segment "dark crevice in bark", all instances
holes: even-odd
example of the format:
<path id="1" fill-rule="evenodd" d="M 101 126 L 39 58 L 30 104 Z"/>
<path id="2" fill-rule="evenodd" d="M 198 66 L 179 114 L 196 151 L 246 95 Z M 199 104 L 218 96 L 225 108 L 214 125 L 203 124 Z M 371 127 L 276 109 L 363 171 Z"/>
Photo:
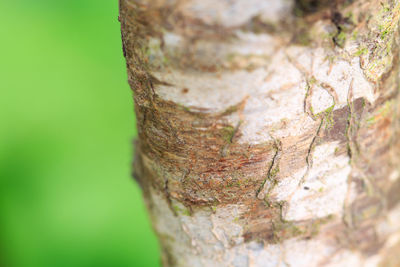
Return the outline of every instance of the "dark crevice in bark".
<path id="1" fill-rule="evenodd" d="M 276 175 L 278 174 L 279 170 L 279 155 L 282 151 L 282 144 L 280 140 L 275 140 L 274 145 L 275 153 L 273 157 L 267 173 L 267 176 L 261 185 L 256 194 L 257 198 L 261 199 L 265 199 L 268 195 L 271 190 L 275 187 L 278 182 L 277 178 L 276 180 Z M 266 194 L 262 191 L 266 189 L 264 187 L 267 181 L 271 181 L 271 185 Z"/>
<path id="2" fill-rule="evenodd" d="M 295 7 L 294 14 L 298 16 L 302 16 L 318 12 L 319 11 L 330 7 L 337 1 L 335 0 L 334 1 L 328 0 L 296 0 L 295 3 Z"/>
<path id="3" fill-rule="evenodd" d="M 319 136 L 320 132 L 325 120 L 325 117 L 320 118 L 320 122 L 315 135 L 312 139 L 309 147 L 307 152 L 306 159 L 306 164 L 307 168 L 305 173 L 301 179 L 299 183 L 299 187 L 300 186 L 303 184 L 304 184 L 306 178 L 312 167 L 313 163 L 312 156 L 314 155 L 312 154 L 315 146 L 316 141 Z"/>
<path id="4" fill-rule="evenodd" d="M 174 215 L 174 216 L 178 216 L 177 212 L 176 211 L 173 207 L 173 206 L 169 190 L 168 186 L 169 180 L 168 178 L 165 178 L 164 184 L 165 183 L 164 189 L 164 193 L 169 207 Z"/>
<path id="5" fill-rule="evenodd" d="M 312 14 L 328 9 L 336 9 L 343 6 L 346 6 L 354 2 L 356 0 L 295 0 L 294 13 L 297 16 L 304 16 Z"/>
<path id="6" fill-rule="evenodd" d="M 313 86 L 312 84 L 313 82 L 309 80 L 311 79 L 307 79 L 306 84 L 306 92 L 304 100 L 304 112 L 310 117 L 314 120 L 316 120 L 312 108 L 312 103 L 311 103 L 313 91 Z"/>

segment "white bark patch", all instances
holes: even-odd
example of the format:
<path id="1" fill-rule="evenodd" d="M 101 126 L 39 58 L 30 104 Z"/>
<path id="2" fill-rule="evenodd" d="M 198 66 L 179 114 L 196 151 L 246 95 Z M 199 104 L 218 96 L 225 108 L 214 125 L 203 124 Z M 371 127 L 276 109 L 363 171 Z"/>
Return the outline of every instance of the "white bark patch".
<path id="1" fill-rule="evenodd" d="M 165 48 L 167 52 L 173 53 L 173 51 L 174 51 L 184 44 L 184 38 L 181 36 L 172 32 L 165 32 L 163 36 L 164 46 L 164 50 Z"/>
<path id="2" fill-rule="evenodd" d="M 292 266 L 305 267 L 310 266 L 310 263 L 314 263 L 314 266 L 318 266 L 318 262 L 323 259 L 328 258 L 334 252 L 334 248 L 329 246 L 330 245 L 324 244 L 321 240 L 315 239 L 317 240 L 304 241 L 306 240 L 289 240 L 284 243 L 284 247 L 286 252 L 286 260 L 287 266 Z"/>
<path id="3" fill-rule="evenodd" d="M 236 31 L 236 35 L 239 39 L 233 44 L 231 48 L 231 53 L 237 53 L 243 55 L 260 55 L 258 56 L 270 55 L 275 51 L 279 44 L 276 39 L 272 36 L 268 34 L 262 33 L 264 34 L 259 34 L 249 33 L 241 31 Z"/>
<path id="4" fill-rule="evenodd" d="M 331 58 L 332 62 L 326 58 L 326 54 L 323 49 L 315 49 L 314 62 L 312 72 L 317 81 L 325 83 L 331 86 L 336 92 L 338 96 L 338 103 L 336 103 L 335 109 L 343 107 L 347 104 L 347 95 L 351 82 L 353 85 L 353 99 L 363 97 L 373 104 L 377 97 L 374 93 L 374 87 L 368 82 L 364 76 L 363 70 L 360 67 L 360 61 L 358 57 L 352 59 L 350 63 L 347 61 L 339 59 L 337 60 Z"/>
<path id="5" fill-rule="evenodd" d="M 259 68 L 252 71 L 242 71 L 214 73 L 185 72 L 173 69 L 168 72 L 155 72 L 156 77 L 172 85 L 173 86 L 156 86 L 156 92 L 163 98 L 189 107 L 195 107 L 206 109 L 210 112 L 222 112 L 231 106 L 239 103 L 248 97 L 245 107 L 242 114 L 245 118 L 240 129 L 242 135 L 237 142 L 255 144 L 268 141 L 273 138 L 299 134 L 313 125 L 313 121 L 304 114 L 303 105 L 306 92 L 306 85 L 300 72 L 287 59 L 285 54 L 282 50 L 274 57 L 268 70 L 264 68 Z M 286 128 L 279 127 L 275 129 L 271 126 L 285 121 L 289 122 Z M 183 88 L 188 88 L 187 93 L 182 93 Z"/>
<path id="6" fill-rule="evenodd" d="M 268 34 L 256 34 L 237 31 L 236 34 L 238 38 L 228 42 L 221 42 L 202 40 L 194 43 L 191 47 L 197 62 L 209 63 L 214 62 L 224 65 L 246 66 L 254 62 L 258 68 L 250 70 L 236 70 L 222 69 L 214 73 L 185 70 L 177 70 L 172 68 L 164 69 L 154 73 L 157 78 L 168 83 L 173 86 L 156 86 L 156 92 L 164 99 L 173 101 L 189 108 L 196 107 L 209 112 L 222 112 L 231 106 L 239 103 L 247 97 L 247 102 L 241 114 L 242 123 L 239 130 L 241 134 L 237 141 L 241 143 L 257 144 L 289 136 L 295 136 L 314 126 L 313 122 L 304 111 L 304 103 L 307 91 L 307 81 L 313 83 L 312 104 L 314 114 L 321 112 L 335 104 L 334 109 L 344 108 L 348 103 L 348 93 L 352 84 L 353 100 L 362 97 L 372 103 L 376 100 L 373 86 L 366 80 L 357 57 L 349 62 L 343 59 L 334 58 L 330 60 L 326 55 L 326 51 L 322 48 L 311 48 L 292 46 L 285 49 L 278 48 L 280 41 Z M 165 51 L 177 51 L 185 49 L 180 37 L 171 33 L 165 33 Z M 237 114 L 229 119 L 235 126 L 238 121 Z"/>
<path id="7" fill-rule="evenodd" d="M 303 77 L 300 72 L 294 66 L 290 64 L 284 52 L 280 51 L 272 59 L 268 74 L 266 75 L 262 85 L 255 90 L 248 100 L 243 112 L 245 119 L 240 129 L 242 135 L 238 142 L 255 144 L 267 141 L 273 138 L 278 138 L 286 136 L 299 134 L 312 125 L 312 120 L 309 120 L 304 113 L 303 106 L 304 100 L 306 93 L 306 84 L 302 81 Z M 285 124 L 285 122 L 289 123 L 284 127 L 280 127 L 281 123 Z M 277 125 L 276 130 L 272 125 Z"/>
<path id="8" fill-rule="evenodd" d="M 269 131 L 274 138 L 277 139 L 283 138 L 291 136 L 299 136 L 303 133 L 314 127 L 315 127 L 315 122 L 311 117 L 306 115 L 307 114 L 303 114 L 300 116 L 296 117 L 291 120 L 290 120 L 286 117 L 285 117 L 280 120 L 281 124 L 280 127 L 283 123 L 283 128 L 274 129 L 276 128 L 271 127 L 270 131 Z"/>
<path id="9" fill-rule="evenodd" d="M 210 112 L 218 112 L 223 111 L 230 106 L 240 103 L 248 94 L 250 94 L 258 88 L 262 87 L 264 78 L 268 73 L 263 69 L 258 69 L 251 72 L 244 71 L 230 72 L 220 74 L 212 73 L 186 72 L 172 69 L 170 73 L 154 73 L 158 78 L 172 85 L 173 86 L 156 86 L 156 93 L 166 100 L 171 100 L 178 103 L 183 104 L 187 107 L 197 107 L 208 110 Z M 187 93 L 181 92 L 185 88 L 189 89 Z"/>
<path id="10" fill-rule="evenodd" d="M 261 266 L 270 267 L 274 267 L 278 266 L 285 267 L 315 267 L 319 266 L 340 267 L 346 267 L 361 266 L 361 256 L 356 252 L 352 252 L 348 250 L 343 250 L 337 251 L 335 247 L 332 246 L 320 239 L 316 238 L 308 241 L 304 240 L 292 239 L 284 241 L 282 244 L 272 245 L 262 248 L 262 246 L 257 248 L 257 243 L 253 242 L 249 243 L 248 247 L 251 248 L 249 252 L 250 258 L 250 262 L 249 267 Z"/>
<path id="11" fill-rule="evenodd" d="M 161 62 L 165 61 L 168 62 L 168 58 L 175 60 L 180 59 L 188 64 L 187 60 L 189 57 L 191 62 L 196 62 L 196 66 L 211 67 L 219 66 L 228 69 L 253 69 L 260 66 L 267 67 L 270 65 L 269 58 L 273 56 L 276 51 L 282 46 L 282 41 L 267 33 L 259 34 L 250 33 L 237 30 L 234 38 L 230 38 L 224 42 L 212 39 L 199 39 L 189 43 L 181 36 L 172 32 L 165 32 L 163 37 L 164 41 L 163 50 L 164 54 L 155 53 L 152 57 L 161 57 L 157 60 Z"/>
<path id="12" fill-rule="evenodd" d="M 299 171 L 292 173 L 290 176 L 286 177 L 281 177 L 279 183 L 275 186 L 274 190 L 270 193 L 270 197 L 272 200 L 281 201 L 288 201 L 295 191 L 299 189 L 299 185 L 301 181 L 307 170 L 307 166 L 302 167 Z"/>
<path id="13" fill-rule="evenodd" d="M 351 62 L 353 70 L 352 75 L 354 79 L 354 83 L 353 92 L 354 98 L 365 97 L 369 102 L 373 104 L 379 96 L 372 84 L 367 81 L 364 75 L 364 73 L 360 66 L 360 58 L 353 58 Z"/>
<path id="14" fill-rule="evenodd" d="M 338 146 L 338 142 L 333 142 L 315 147 L 312 158 L 312 167 L 304 178 L 304 183 L 300 185 L 292 195 L 287 199 L 289 206 L 283 217 L 287 220 L 305 220 L 324 217 L 332 214 L 341 216 L 343 211 L 343 207 L 346 195 L 348 189 L 347 180 L 351 170 L 348 156 L 334 156 L 335 150 Z M 276 188 L 284 191 L 286 187 L 282 186 Z"/>
<path id="15" fill-rule="evenodd" d="M 312 93 L 311 102 L 314 114 L 317 114 L 326 110 L 335 104 L 335 102 L 333 98 L 328 92 L 328 91 L 319 86 L 315 86 Z"/>
<path id="16" fill-rule="evenodd" d="M 291 64 L 295 65 L 296 67 L 297 68 L 303 72 L 307 72 L 310 76 L 311 75 L 312 67 L 314 63 L 314 58 L 313 49 L 308 47 L 296 46 L 289 46 L 287 49 L 287 53 L 289 57 L 290 57 L 292 62 Z"/>
<path id="17" fill-rule="evenodd" d="M 240 244 L 244 241 L 242 235 L 243 228 L 238 223 L 240 215 L 244 211 L 246 207 L 241 207 L 237 205 L 228 205 L 224 207 L 217 208 L 215 214 L 211 215 L 211 219 L 212 221 L 213 227 L 212 231 L 219 241 L 220 241 L 224 244 L 225 248 Z"/>
<path id="18" fill-rule="evenodd" d="M 393 182 L 397 181 L 400 177 L 400 172 L 397 170 L 395 170 L 390 174 L 389 179 L 392 183 Z"/>
<path id="19" fill-rule="evenodd" d="M 149 62 L 155 65 L 159 65 L 163 64 L 164 55 L 160 47 L 161 47 L 161 40 L 157 38 L 149 38 L 148 45 L 148 51 L 145 52 L 148 54 L 148 58 Z"/>
<path id="20" fill-rule="evenodd" d="M 377 228 L 377 232 L 379 236 L 386 237 L 393 235 L 393 233 L 399 232 L 400 231 L 400 227 L 398 223 L 400 220 L 400 205 L 398 205 L 388 213 L 386 220 L 385 220 L 378 224 Z"/>
<path id="21" fill-rule="evenodd" d="M 329 260 L 327 264 L 323 266 L 326 267 L 365 267 L 363 257 L 358 253 L 356 251 L 352 252 L 348 250 L 344 250 L 340 253 L 334 254 Z"/>
<path id="22" fill-rule="evenodd" d="M 189 0 L 180 7 L 181 10 L 186 16 L 198 19 L 209 25 L 214 25 L 216 24 L 228 27 L 233 27 L 242 25 L 256 16 L 261 16 L 263 20 L 270 22 L 276 22 L 289 15 L 292 9 L 293 1 L 291 0 L 217 0 L 219 1 L 211 0 Z"/>
<path id="23" fill-rule="evenodd" d="M 322 235 L 314 237 L 310 240 L 297 239 L 295 238 L 286 240 L 279 244 L 270 244 L 254 241 L 245 244 L 241 237 L 243 230 L 236 218 L 246 211 L 246 207 L 242 205 L 229 205 L 217 208 L 213 211 L 206 209 L 197 211 L 191 216 L 178 213 L 178 216 L 174 216 L 165 198 L 151 188 L 150 193 L 152 201 L 152 221 L 156 230 L 169 251 L 174 255 L 178 255 L 176 266 L 181 267 L 191 266 L 196 267 L 208 266 L 213 267 L 254 267 L 258 266 L 269 267 L 281 266 L 286 267 L 317 267 L 321 266 L 338 267 L 351 267 L 355 266 L 374 267 L 383 258 L 379 256 L 365 258 L 357 252 L 344 249 L 338 250 L 334 242 L 327 240 L 327 236 Z M 385 230 L 384 234 L 378 230 L 378 234 L 383 236 L 399 231 L 397 222 L 400 218 L 400 207 L 388 214 L 388 221 L 380 226 Z M 397 243 L 400 239 L 399 235 L 391 235 L 384 247 L 390 247 Z"/>
<path id="24" fill-rule="evenodd" d="M 283 264 L 284 252 L 281 245 L 277 244 L 271 245 L 264 247 L 262 243 L 250 242 L 247 246 L 249 252 L 249 256 L 250 260 L 249 263 L 249 267 L 264 266 L 285 266 Z"/>
<path id="25" fill-rule="evenodd" d="M 210 219 L 210 211 L 200 211 L 192 216 L 185 216 L 178 214 L 179 217 L 187 235 L 191 237 L 191 246 L 197 253 L 202 254 L 208 254 L 212 255 L 216 252 L 222 252 L 225 248 L 223 242 L 220 240 L 218 240 L 213 232 L 213 223 Z"/>
<path id="26" fill-rule="evenodd" d="M 179 217 L 174 216 L 173 212 L 171 211 L 167 202 L 160 194 L 150 187 L 149 189 L 150 191 L 151 204 L 147 206 L 151 207 L 151 211 L 150 213 L 152 216 L 151 221 L 155 229 L 158 234 L 162 239 L 165 246 L 171 249 L 171 254 L 178 255 L 195 254 L 199 253 L 192 247 L 192 237 L 186 234 L 183 228 Z M 179 266 L 184 266 L 185 259 L 179 262 Z"/>

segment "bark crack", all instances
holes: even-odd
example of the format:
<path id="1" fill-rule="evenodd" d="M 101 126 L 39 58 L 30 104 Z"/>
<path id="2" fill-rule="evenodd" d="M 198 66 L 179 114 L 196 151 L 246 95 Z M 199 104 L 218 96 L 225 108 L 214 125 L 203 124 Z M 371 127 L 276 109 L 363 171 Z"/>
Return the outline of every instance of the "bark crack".
<path id="1" fill-rule="evenodd" d="M 176 210 L 177 209 L 174 209 L 170 194 L 169 187 L 168 188 L 169 183 L 169 179 L 167 178 L 165 178 L 164 185 L 164 193 L 169 207 L 174 215 L 175 216 L 176 216 L 177 218 L 178 214 Z"/>
<path id="2" fill-rule="evenodd" d="M 352 107 L 351 100 L 353 96 L 353 80 L 352 80 L 349 87 L 348 91 L 347 100 L 348 110 L 349 114 L 348 114 L 346 130 L 347 148 L 347 152 L 350 162 L 351 165 L 355 165 L 353 163 L 352 141 L 351 132 L 353 124 L 353 111 Z M 353 228 L 353 223 L 352 219 L 350 203 L 351 185 L 353 181 L 353 177 L 351 173 L 347 180 L 347 190 L 343 209 L 344 209 L 343 213 L 343 217 L 342 219 L 345 224 L 346 225 L 350 228 Z"/>
<path id="3" fill-rule="evenodd" d="M 313 152 L 317 138 L 318 138 L 323 124 L 324 124 L 325 118 L 326 117 L 322 117 L 321 119 L 318 127 L 316 133 L 313 138 L 308 149 L 306 159 L 307 168 L 305 173 L 302 177 L 300 181 L 298 186 L 301 187 L 301 186 L 305 181 L 311 168 L 312 168 L 313 162 L 312 155 L 313 157 Z"/>
<path id="4" fill-rule="evenodd" d="M 304 100 L 304 112 L 310 117 L 314 120 L 316 120 L 315 116 L 313 112 L 311 100 L 312 99 L 313 87 L 313 80 L 306 78 L 306 92 Z"/>
<path id="5" fill-rule="evenodd" d="M 277 184 L 278 182 L 277 178 L 276 177 L 279 171 L 279 160 L 280 154 L 282 151 L 282 144 L 280 140 L 276 139 L 274 139 L 274 148 L 275 152 L 270 165 L 268 169 L 267 175 L 266 177 L 257 191 L 256 195 L 258 199 L 265 199 Z M 266 182 L 270 180 L 270 185 Z M 265 187 L 269 186 L 269 188 L 268 189 Z"/>
<path id="6" fill-rule="evenodd" d="M 330 113 L 331 113 L 335 106 L 339 101 L 339 99 L 336 90 L 330 85 L 324 82 L 317 80 L 313 74 L 309 71 L 308 71 L 296 61 L 294 60 L 286 53 L 287 60 L 305 77 L 306 86 L 306 90 L 303 107 L 306 114 L 315 121 L 320 117 L 325 117 Z M 327 92 L 332 98 L 333 104 L 325 110 L 319 113 L 315 114 L 312 105 L 312 97 L 315 85 L 319 86 Z M 312 58 L 311 67 L 312 71 L 314 64 L 314 59 Z"/>

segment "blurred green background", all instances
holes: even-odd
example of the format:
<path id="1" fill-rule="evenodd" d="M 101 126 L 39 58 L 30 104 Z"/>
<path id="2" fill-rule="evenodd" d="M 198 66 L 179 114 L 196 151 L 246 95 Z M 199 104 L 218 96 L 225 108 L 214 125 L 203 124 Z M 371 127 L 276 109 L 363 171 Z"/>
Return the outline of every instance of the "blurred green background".
<path id="1" fill-rule="evenodd" d="M 73 267 L 86 266 L 159 266 L 158 246 L 147 217 L 139 188 L 131 178 L 132 140 L 136 133 L 131 92 L 128 86 L 124 61 L 121 47 L 117 0 L 15 0 L 0 2 L 0 123 L 0 266 L 30 266 Z"/>

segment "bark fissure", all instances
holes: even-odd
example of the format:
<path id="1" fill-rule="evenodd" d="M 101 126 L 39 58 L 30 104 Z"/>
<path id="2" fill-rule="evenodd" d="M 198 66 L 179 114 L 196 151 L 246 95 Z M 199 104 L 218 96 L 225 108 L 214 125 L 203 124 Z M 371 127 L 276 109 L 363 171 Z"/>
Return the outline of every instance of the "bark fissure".
<path id="1" fill-rule="evenodd" d="M 309 172 L 312 167 L 313 163 L 312 156 L 313 150 L 315 146 L 317 138 L 319 137 L 320 132 L 325 120 L 325 117 L 321 118 L 316 132 L 314 136 L 311 141 L 310 145 L 307 151 L 306 160 L 307 167 L 306 170 L 305 174 L 302 177 L 299 183 L 299 187 L 304 184 L 305 180 L 306 179 Z"/>
<path id="2" fill-rule="evenodd" d="M 275 152 L 270 165 L 268 168 L 267 175 L 265 179 L 262 183 L 256 194 L 257 198 L 262 199 L 266 199 L 264 198 L 268 197 L 269 193 L 277 183 L 276 176 L 278 174 L 279 170 L 279 154 L 281 153 L 282 147 L 281 141 L 277 140 L 274 140 L 274 148 Z M 267 181 L 270 183 L 269 188 L 265 188 L 266 183 Z"/>

